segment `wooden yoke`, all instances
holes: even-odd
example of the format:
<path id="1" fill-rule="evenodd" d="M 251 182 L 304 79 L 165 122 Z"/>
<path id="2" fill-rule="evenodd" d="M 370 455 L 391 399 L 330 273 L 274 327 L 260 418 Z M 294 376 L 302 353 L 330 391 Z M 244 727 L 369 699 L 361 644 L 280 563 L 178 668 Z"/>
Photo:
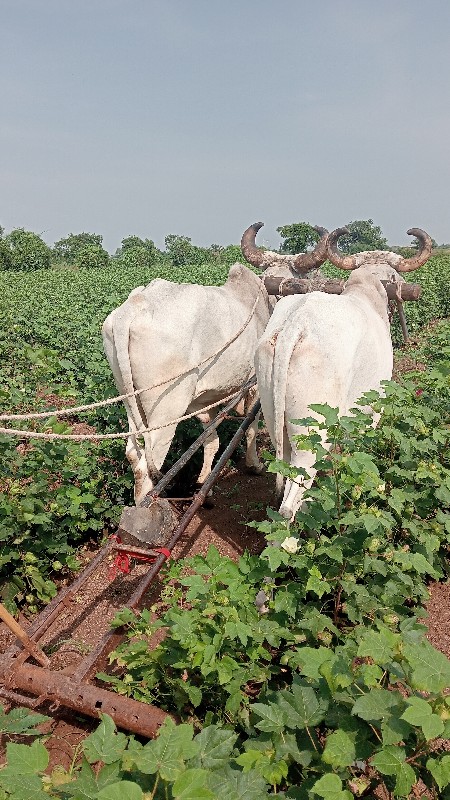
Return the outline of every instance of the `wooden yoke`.
<path id="1" fill-rule="evenodd" d="M 310 285 L 309 279 L 291 278 L 282 278 L 271 276 L 267 276 L 262 279 L 269 295 L 287 296 L 288 295 L 308 293 Z M 395 283 L 383 281 L 389 300 L 414 301 L 419 300 L 422 292 L 422 287 L 418 284 L 406 283 Z M 345 281 L 336 279 L 329 279 L 324 284 L 320 290 L 326 293 L 335 294 L 341 294 L 345 285 Z"/>

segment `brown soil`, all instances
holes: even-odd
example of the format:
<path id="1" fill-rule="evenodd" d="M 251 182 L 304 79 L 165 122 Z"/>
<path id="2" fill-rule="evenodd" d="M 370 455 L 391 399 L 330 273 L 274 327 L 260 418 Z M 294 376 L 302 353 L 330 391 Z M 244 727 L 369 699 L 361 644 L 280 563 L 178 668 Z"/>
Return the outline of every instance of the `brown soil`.
<path id="1" fill-rule="evenodd" d="M 173 551 L 173 558 L 178 559 L 206 553 L 210 544 L 214 544 L 222 555 L 236 558 L 245 550 L 255 553 L 260 551 L 263 545 L 262 535 L 245 526 L 248 521 L 265 519 L 267 506 L 275 507 L 274 476 L 267 474 L 257 476 L 245 474 L 243 464 L 227 469 L 214 491 L 213 507 L 200 509 Z M 111 580 L 110 575 L 113 559 L 112 555 L 82 588 L 67 610 L 40 642 L 51 660 L 51 668 L 70 674 L 105 633 L 114 614 L 125 605 L 139 580 L 148 567 L 142 564 L 135 566 L 127 576 L 120 573 Z M 49 771 L 60 763 L 68 770 L 74 758 L 78 758 L 78 746 L 85 736 L 97 726 L 97 722 L 62 708 L 51 710 L 45 704 L 38 708 L 40 712 L 51 714 L 53 720 L 41 726 L 41 730 L 49 735 L 46 745 L 50 755 Z M 0 629 L 0 653 L 5 651 L 15 639 L 2 623 Z M 157 579 L 146 598 L 146 606 L 151 606 L 158 598 L 162 585 Z M 96 552 L 91 550 L 82 555 L 86 565 Z M 28 621 L 21 619 L 21 624 L 26 626 Z M 179 505 L 179 514 L 184 510 Z"/>

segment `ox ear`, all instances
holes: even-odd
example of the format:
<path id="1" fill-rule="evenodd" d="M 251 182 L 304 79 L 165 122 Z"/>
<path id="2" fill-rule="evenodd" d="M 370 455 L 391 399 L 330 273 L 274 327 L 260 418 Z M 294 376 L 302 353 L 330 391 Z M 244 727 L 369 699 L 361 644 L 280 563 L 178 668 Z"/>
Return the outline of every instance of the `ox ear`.
<path id="1" fill-rule="evenodd" d="M 344 270 L 352 270 L 357 268 L 357 264 L 356 257 L 353 255 L 344 256 L 338 249 L 337 243 L 339 238 L 350 233 L 350 232 L 346 227 L 342 227 L 335 230 L 329 234 L 327 242 L 327 256 L 333 265 Z"/>
<path id="2" fill-rule="evenodd" d="M 408 259 L 404 258 L 396 265 L 396 270 L 401 273 L 415 270 L 424 265 L 432 253 L 432 239 L 425 231 L 419 228 L 412 228 L 407 231 L 408 235 L 417 237 L 419 244 L 419 249 L 417 254 Z"/>

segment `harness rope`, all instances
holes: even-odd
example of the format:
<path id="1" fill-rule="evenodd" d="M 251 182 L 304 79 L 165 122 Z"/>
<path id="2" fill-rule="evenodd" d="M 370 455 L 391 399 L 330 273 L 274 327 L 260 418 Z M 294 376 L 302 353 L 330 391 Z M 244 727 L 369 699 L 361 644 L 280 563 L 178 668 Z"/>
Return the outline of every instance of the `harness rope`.
<path id="1" fill-rule="evenodd" d="M 216 357 L 234 342 L 248 326 L 255 313 L 260 296 L 264 287 L 260 286 L 259 293 L 254 303 L 251 311 L 243 326 L 218 350 L 204 359 L 195 366 L 159 383 L 143 389 L 139 389 L 132 392 L 92 404 L 47 412 L 35 412 L 27 414 L 0 414 L 0 421 L 40 419 L 45 418 L 66 416 L 76 413 L 110 405 L 174 381 L 188 374 Z M 178 418 L 162 425 L 114 434 L 61 434 L 36 432 L 0 427 L 0 434 L 9 435 L 26 439 L 36 438 L 49 440 L 98 441 L 112 439 L 125 439 L 131 437 L 138 437 L 143 434 L 162 429 L 174 425 L 210 410 L 238 396 L 239 391 L 227 396 L 216 402 L 196 411 Z"/>
<path id="2" fill-rule="evenodd" d="M 23 420 L 67 416 L 72 414 L 86 411 L 114 404 L 179 379 L 195 369 L 197 369 L 208 361 L 213 359 L 233 343 L 247 327 L 254 315 L 259 298 L 259 294 L 255 301 L 250 314 L 243 326 L 239 329 L 237 333 L 214 353 L 204 359 L 195 366 L 163 381 L 145 388 L 94 403 L 80 406 L 63 409 L 44 412 L 36 412 L 24 414 L 0 414 L 0 421 Z M 2 431 L 6 429 L 0 429 Z"/>

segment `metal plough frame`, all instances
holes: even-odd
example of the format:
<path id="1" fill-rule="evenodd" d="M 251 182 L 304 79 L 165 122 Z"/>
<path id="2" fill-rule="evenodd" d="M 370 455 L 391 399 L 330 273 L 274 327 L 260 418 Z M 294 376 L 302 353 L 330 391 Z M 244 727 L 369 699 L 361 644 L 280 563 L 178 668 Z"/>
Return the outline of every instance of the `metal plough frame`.
<path id="1" fill-rule="evenodd" d="M 52 702 L 52 708 L 63 706 L 97 719 L 100 712 L 110 715 L 118 727 L 150 738 L 155 736 L 168 714 L 155 706 L 134 700 L 100 688 L 90 682 L 97 672 L 105 668 L 109 654 L 115 649 L 125 634 L 126 630 L 122 627 L 106 632 L 93 650 L 70 675 L 28 662 L 32 655 L 18 642 L 11 646 L 0 658 L 0 696 L 14 703 L 34 709 L 46 701 Z M 80 588 L 118 546 L 114 539 L 109 539 L 90 563 L 71 585 L 62 589 L 35 620 L 27 632 L 37 649 L 44 634 L 50 630 L 54 622 L 74 600 Z M 221 472 L 260 410 L 260 404 L 257 400 L 251 408 L 207 479 L 180 520 L 163 550 L 171 551 L 206 498 L 210 489 L 218 479 Z M 156 498 L 202 444 L 207 437 L 225 418 L 228 412 L 237 405 L 255 383 L 255 378 L 243 386 L 237 397 L 230 401 L 140 505 L 148 506 Z M 136 611 L 142 608 L 146 593 L 168 557 L 166 553 L 155 553 L 155 559 L 138 584 L 128 602 L 127 607 Z M 141 554 L 143 549 L 126 547 L 127 554 Z"/>

